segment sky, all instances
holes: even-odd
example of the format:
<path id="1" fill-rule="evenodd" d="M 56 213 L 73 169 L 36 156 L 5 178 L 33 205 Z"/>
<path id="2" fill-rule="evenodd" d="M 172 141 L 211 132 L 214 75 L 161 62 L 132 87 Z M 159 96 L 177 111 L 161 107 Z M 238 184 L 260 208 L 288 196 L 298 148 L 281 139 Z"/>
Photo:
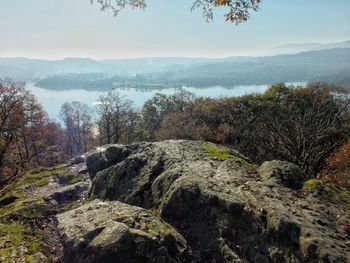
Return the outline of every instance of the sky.
<path id="1" fill-rule="evenodd" d="M 204 57 L 219 57 L 243 55 L 259 55 L 281 45 L 293 43 L 326 43 L 350 40 L 350 0 L 263 0 L 260 11 L 252 14 L 249 21 L 238 26 L 224 22 L 223 12 L 219 10 L 215 13 L 214 22 L 208 23 L 202 18 L 200 9 L 191 13 L 190 8 L 194 0 L 147 0 L 147 7 L 146 11 L 134 10 L 123 10 L 118 17 L 113 17 L 112 12 L 100 12 L 98 4 L 91 5 L 90 0 L 0 0 L 0 57 L 25 57 L 47 59 L 59 59 L 67 57 L 87 57 L 96 59 L 177 56 Z"/>

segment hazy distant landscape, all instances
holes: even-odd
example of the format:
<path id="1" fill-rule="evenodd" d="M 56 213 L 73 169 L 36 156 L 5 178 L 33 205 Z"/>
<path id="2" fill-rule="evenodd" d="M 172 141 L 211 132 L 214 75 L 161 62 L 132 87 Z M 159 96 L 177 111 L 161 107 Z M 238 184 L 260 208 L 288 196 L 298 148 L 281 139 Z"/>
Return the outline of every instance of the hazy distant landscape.
<path id="1" fill-rule="evenodd" d="M 282 82 L 305 86 L 307 82 L 324 81 L 350 88 L 350 41 L 345 42 L 322 45 L 311 44 L 287 45 L 274 49 L 279 52 L 290 52 L 298 50 L 308 50 L 294 54 L 284 54 L 260 57 L 232 57 L 212 59 L 206 58 L 190 58 L 180 57 L 107 60 L 97 60 L 82 58 L 68 58 L 61 60 L 38 60 L 22 58 L 0 58 L 0 71 L 2 75 L 20 81 L 26 81 L 29 88 L 43 105 L 51 118 L 57 119 L 61 106 L 65 101 L 78 99 L 91 106 L 101 95 L 105 95 L 112 89 L 116 89 L 123 95 L 132 100 L 135 108 L 141 109 L 144 103 L 158 92 L 168 95 L 173 94 L 180 89 L 188 91 L 199 97 L 215 98 L 237 96 L 263 92 L 273 83 Z M 311 47 L 317 50 L 310 51 Z"/>
<path id="2" fill-rule="evenodd" d="M 307 51 L 325 50 L 328 49 L 345 48 L 349 48 L 350 46 L 350 40 L 346 41 L 333 43 L 307 43 L 291 44 L 287 44 L 279 46 L 271 50 L 271 54 L 294 54 Z"/>
<path id="3" fill-rule="evenodd" d="M 55 61 L 20 58 L 0 58 L 0 72 L 4 76 L 23 81 L 34 82 L 36 86 L 47 89 L 60 90 L 80 89 L 96 91 L 107 91 L 113 88 L 133 88 L 137 90 L 159 90 L 187 86 L 199 88 L 214 86 L 223 86 L 228 88 L 240 85 L 266 85 L 278 82 L 302 82 L 325 81 L 340 85 L 350 86 L 350 41 L 335 44 L 310 46 L 318 50 L 301 52 L 296 54 L 285 54 L 261 57 L 231 57 L 215 59 L 201 58 L 152 58 L 117 60 L 96 60 L 80 58 L 70 58 Z M 297 45 L 298 49 L 307 48 L 302 45 Z"/>

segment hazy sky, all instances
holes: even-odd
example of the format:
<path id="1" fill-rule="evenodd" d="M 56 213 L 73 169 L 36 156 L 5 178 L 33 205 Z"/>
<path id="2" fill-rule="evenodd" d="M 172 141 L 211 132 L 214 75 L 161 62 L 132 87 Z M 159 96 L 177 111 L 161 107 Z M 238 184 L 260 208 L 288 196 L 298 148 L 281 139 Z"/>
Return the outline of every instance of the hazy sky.
<path id="1" fill-rule="evenodd" d="M 125 10 L 116 19 L 110 12 L 102 13 L 97 5 L 91 5 L 89 0 L 0 0 L 0 30 L 1 34 L 0 49 L 0 56 L 5 57 L 20 56 L 42 58 L 84 57 L 99 58 L 114 58 L 160 56 L 193 56 L 216 57 L 235 55 L 248 55 L 259 54 L 271 48 L 290 43 L 319 42 L 323 43 L 350 40 L 350 0 L 263 0 L 259 13 L 254 13 L 248 22 L 237 26 L 225 23 L 221 13 L 217 13 L 214 22 L 208 24 L 201 16 L 201 11 L 190 12 L 191 3 L 195 0 L 147 0 L 148 6 L 145 12 Z"/>

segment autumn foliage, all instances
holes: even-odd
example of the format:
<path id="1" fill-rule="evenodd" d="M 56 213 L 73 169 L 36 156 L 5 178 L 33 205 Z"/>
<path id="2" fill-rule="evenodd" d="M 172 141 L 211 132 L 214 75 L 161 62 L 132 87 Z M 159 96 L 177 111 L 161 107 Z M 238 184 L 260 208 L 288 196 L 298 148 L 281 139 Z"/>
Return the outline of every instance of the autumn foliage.
<path id="1" fill-rule="evenodd" d="M 48 119 L 40 104 L 37 103 L 36 99 L 25 87 L 24 83 L 2 80 L 0 83 L 0 185 L 10 179 L 32 166 L 51 166 L 61 162 L 65 159 L 62 147 L 62 142 L 64 139 L 64 134 L 60 125 Z"/>
<path id="2" fill-rule="evenodd" d="M 326 182 L 331 184 L 340 186 L 350 188 L 350 138 L 344 145 L 329 157 L 324 168 L 321 173 L 321 179 Z"/>

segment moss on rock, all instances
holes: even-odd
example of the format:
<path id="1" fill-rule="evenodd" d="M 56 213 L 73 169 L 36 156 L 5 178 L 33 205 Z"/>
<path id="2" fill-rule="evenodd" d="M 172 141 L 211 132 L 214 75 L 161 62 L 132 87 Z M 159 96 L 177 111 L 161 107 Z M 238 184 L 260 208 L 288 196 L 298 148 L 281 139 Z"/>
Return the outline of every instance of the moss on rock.
<path id="1" fill-rule="evenodd" d="M 0 193 L 2 205 L 0 207 L 0 262 L 12 262 L 11 258 L 14 254 L 18 254 L 20 250 L 26 251 L 20 262 L 47 262 L 43 245 L 45 242 L 45 236 L 42 230 L 39 229 L 35 226 L 48 215 L 48 207 L 44 200 L 40 197 L 31 195 L 31 189 L 39 189 L 46 186 L 50 180 L 55 178 L 55 174 L 64 173 L 66 165 L 48 168 L 42 167 L 35 168 L 2 189 Z"/>
<path id="2" fill-rule="evenodd" d="M 234 150 L 223 146 L 219 146 L 209 142 L 202 142 L 203 145 L 209 157 L 217 159 L 221 161 L 224 161 L 228 159 L 231 159 L 239 163 L 241 163 L 249 166 L 253 168 L 257 168 L 257 165 L 253 163 L 250 159 L 244 156 L 237 151 Z"/>
<path id="3" fill-rule="evenodd" d="M 15 252 L 19 247 L 23 247 L 27 251 L 26 262 L 30 262 L 31 256 L 41 251 L 42 249 L 42 241 L 44 237 L 40 232 L 40 230 L 36 230 L 35 233 L 31 227 L 23 224 L 17 223 L 5 223 L 1 222 L 0 225 L 0 236 L 4 239 L 4 243 L 0 247 L 0 262 L 10 262 L 14 250 Z"/>
<path id="4" fill-rule="evenodd" d="M 35 185 L 40 187 L 45 185 L 49 183 L 49 178 L 43 178 L 39 180 L 35 183 Z"/>
<path id="5" fill-rule="evenodd" d="M 324 182 L 320 180 L 316 179 L 311 179 L 309 180 L 304 182 L 303 188 L 306 189 L 313 189 L 317 187 L 317 185 L 324 185 Z"/>
<path id="6" fill-rule="evenodd" d="M 185 240 L 174 228 L 167 224 L 161 219 L 153 215 L 150 211 L 134 206 L 128 205 L 117 201 L 111 202 L 94 200 L 87 204 L 82 206 L 74 210 L 58 215 L 58 227 L 64 248 L 65 252 L 63 262 L 79 262 L 82 258 L 86 263 L 91 262 L 192 262 L 192 256 L 191 251 Z"/>

